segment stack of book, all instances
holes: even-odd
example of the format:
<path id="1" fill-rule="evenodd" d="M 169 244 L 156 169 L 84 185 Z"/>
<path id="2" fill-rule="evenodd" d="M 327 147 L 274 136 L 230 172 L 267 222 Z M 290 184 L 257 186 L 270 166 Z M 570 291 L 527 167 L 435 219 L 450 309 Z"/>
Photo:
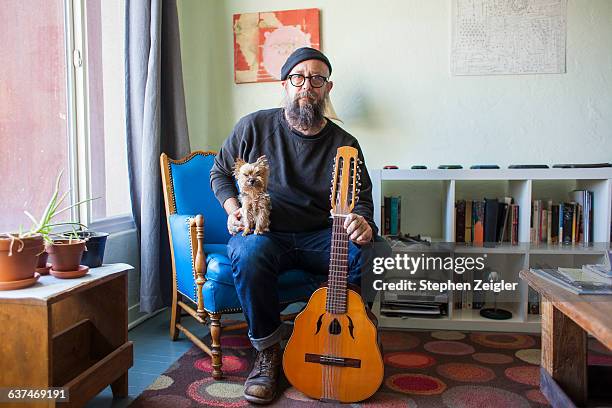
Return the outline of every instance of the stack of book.
<path id="1" fill-rule="evenodd" d="M 457 200 L 455 204 L 455 242 L 460 243 L 468 243 L 481 244 L 486 242 L 495 243 L 509 242 L 513 244 L 518 244 L 518 238 L 519 206 L 513 203 L 512 197 L 505 197 L 500 200 L 496 198 L 486 198 L 483 200 Z"/>
<path id="2" fill-rule="evenodd" d="M 583 266 L 583 268 L 590 272 L 600 276 L 606 278 L 612 279 L 612 250 L 605 250 L 604 260 L 604 264 L 588 264 Z"/>
<path id="3" fill-rule="evenodd" d="M 531 269 L 534 274 L 573 293 L 580 295 L 612 295 L 612 278 L 603 277 L 590 271 L 586 268 L 576 269 L 578 268 L 567 268 L 557 267 L 559 268 Z"/>
<path id="4" fill-rule="evenodd" d="M 401 196 L 385 196 L 384 198 L 382 210 L 383 218 L 383 222 L 382 235 L 399 235 L 401 231 Z"/>
<path id="5" fill-rule="evenodd" d="M 423 290 L 420 289 L 406 293 L 388 290 L 382 292 L 381 305 L 381 314 L 390 317 L 407 317 L 412 316 L 437 318 L 447 315 L 448 307 L 448 293 L 431 290 Z M 391 278 L 388 282 L 397 282 L 399 278 L 395 279 Z M 416 288 L 418 288 L 418 279 L 414 279 Z"/>
<path id="6" fill-rule="evenodd" d="M 555 203 L 550 199 L 545 203 L 541 200 L 532 201 L 530 233 L 532 243 L 563 244 L 593 243 L 592 233 L 593 229 L 593 193 L 586 190 L 575 190 L 569 193 L 571 202 Z"/>

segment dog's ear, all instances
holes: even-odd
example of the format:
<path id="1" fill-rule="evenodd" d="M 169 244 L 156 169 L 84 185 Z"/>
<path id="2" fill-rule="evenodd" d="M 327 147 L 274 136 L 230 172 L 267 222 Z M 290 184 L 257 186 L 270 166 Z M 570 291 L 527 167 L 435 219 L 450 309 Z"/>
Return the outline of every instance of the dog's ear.
<path id="1" fill-rule="evenodd" d="M 263 155 L 256 160 L 255 164 L 258 165 L 268 166 L 268 162 L 266 157 L 267 156 Z"/>
<path id="2" fill-rule="evenodd" d="M 246 162 L 241 158 L 237 157 L 235 160 L 234 167 L 234 176 L 237 177 L 238 177 L 240 169 Z"/>

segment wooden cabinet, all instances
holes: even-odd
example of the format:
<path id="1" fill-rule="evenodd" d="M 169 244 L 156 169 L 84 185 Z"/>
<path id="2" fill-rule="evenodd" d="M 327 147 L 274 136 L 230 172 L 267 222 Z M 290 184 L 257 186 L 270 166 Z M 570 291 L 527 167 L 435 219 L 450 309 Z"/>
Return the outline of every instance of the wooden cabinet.
<path id="1" fill-rule="evenodd" d="M 128 369 L 133 365 L 133 347 L 127 336 L 127 272 L 134 268 L 125 264 L 112 264 L 93 269 L 83 278 L 64 280 L 44 275 L 36 285 L 26 289 L 0 292 L 0 387 L 33 388 L 65 387 L 70 395 L 67 404 L 51 401 L 29 402 L 27 406 L 46 407 L 62 406 L 71 407 L 80 407 L 110 384 L 115 396 L 127 396 L 128 386 Z M 21 402 L 9 406 L 21 407 L 26 406 Z"/>

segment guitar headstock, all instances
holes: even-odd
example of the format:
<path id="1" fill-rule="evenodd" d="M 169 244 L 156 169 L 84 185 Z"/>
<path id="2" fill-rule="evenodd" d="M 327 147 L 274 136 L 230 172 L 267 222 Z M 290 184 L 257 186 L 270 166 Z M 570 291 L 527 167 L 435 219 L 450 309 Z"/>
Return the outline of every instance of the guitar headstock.
<path id="1" fill-rule="evenodd" d="M 353 209 L 358 200 L 358 196 L 360 191 L 360 165 L 362 164 L 358 156 L 358 149 L 348 146 L 338 147 L 336 156 L 334 160 L 334 167 L 331 190 L 331 201 L 332 213 L 335 215 L 348 215 Z"/>

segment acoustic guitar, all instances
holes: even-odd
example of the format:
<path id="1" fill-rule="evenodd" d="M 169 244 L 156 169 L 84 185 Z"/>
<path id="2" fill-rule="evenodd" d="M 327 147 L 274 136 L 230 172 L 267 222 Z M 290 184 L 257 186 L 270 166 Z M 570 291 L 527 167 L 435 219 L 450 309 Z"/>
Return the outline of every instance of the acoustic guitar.
<path id="1" fill-rule="evenodd" d="M 338 148 L 334 166 L 331 201 L 333 221 L 329 272 L 327 286 L 316 289 L 304 310 L 296 316 L 293 332 L 285 348 L 283 359 L 283 367 L 286 378 L 297 389 L 309 397 L 324 401 L 349 403 L 365 400 L 377 391 L 383 379 L 384 366 L 377 340 L 377 327 L 368 315 L 364 302 L 360 295 L 347 286 L 349 237 L 344 227 L 345 218 L 352 210 L 358 199 L 359 162 L 357 149 L 347 146 Z"/>

